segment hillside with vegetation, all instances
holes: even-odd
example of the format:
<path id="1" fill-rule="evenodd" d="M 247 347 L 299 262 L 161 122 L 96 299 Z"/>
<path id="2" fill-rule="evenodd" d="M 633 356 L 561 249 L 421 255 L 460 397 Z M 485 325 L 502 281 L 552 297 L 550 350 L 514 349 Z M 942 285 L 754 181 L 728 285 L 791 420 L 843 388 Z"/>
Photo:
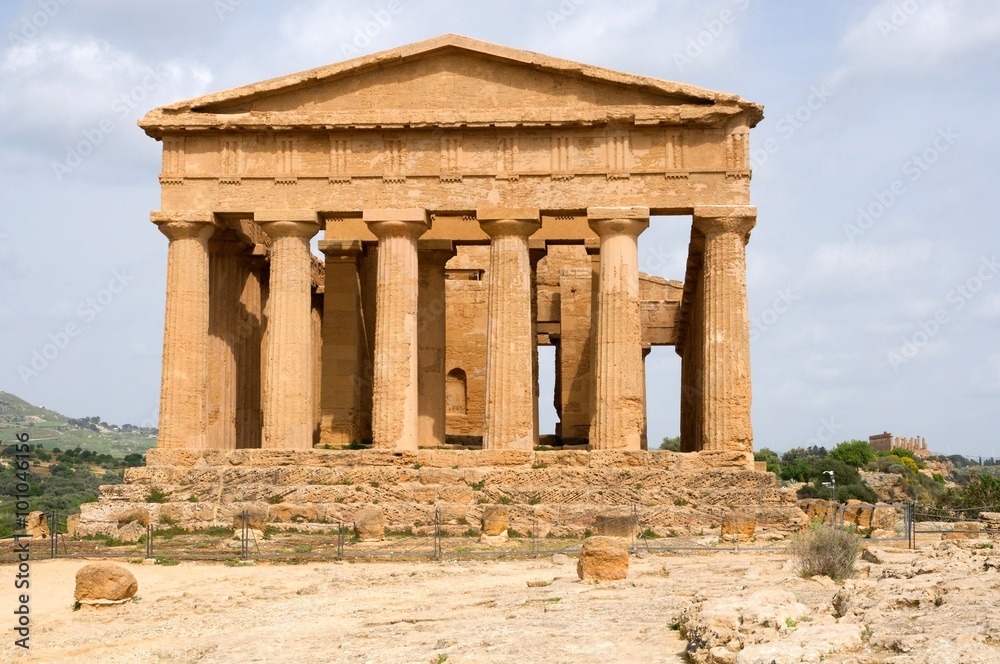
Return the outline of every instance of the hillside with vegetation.
<path id="1" fill-rule="evenodd" d="M 155 446 L 157 429 L 128 424 L 118 425 L 109 424 L 98 416 L 71 418 L 47 408 L 35 406 L 12 394 L 0 391 L 0 537 L 8 536 L 14 531 L 17 478 L 13 462 L 16 434 L 28 434 L 30 450 L 29 495 L 29 511 L 73 513 L 79 510 L 80 504 L 97 500 L 100 485 L 122 483 L 123 468 L 143 465 L 145 451 Z"/>

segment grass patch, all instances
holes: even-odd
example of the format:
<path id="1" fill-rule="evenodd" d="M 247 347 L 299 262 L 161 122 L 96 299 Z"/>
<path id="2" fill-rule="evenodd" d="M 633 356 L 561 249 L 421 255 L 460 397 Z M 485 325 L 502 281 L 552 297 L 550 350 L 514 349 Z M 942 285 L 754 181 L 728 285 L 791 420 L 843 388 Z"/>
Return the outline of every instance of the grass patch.
<path id="1" fill-rule="evenodd" d="M 483 490 L 485 483 L 483 480 L 478 482 L 473 482 L 468 484 L 470 488 L 475 491 L 479 491 Z"/>
<path id="2" fill-rule="evenodd" d="M 850 577 L 863 548 L 860 537 L 855 532 L 817 523 L 792 541 L 791 552 L 799 568 L 802 577 L 811 577 L 817 575 L 825 575 L 835 580 L 839 580 Z"/>
<path id="3" fill-rule="evenodd" d="M 151 503 L 155 503 L 159 504 L 166 503 L 168 498 L 167 494 L 158 489 L 154 487 L 149 492 L 146 498 L 146 502 Z"/>
<path id="4" fill-rule="evenodd" d="M 267 500 L 268 504 L 275 505 L 279 504 L 284 502 L 284 496 L 278 495 L 271 495 Z"/>

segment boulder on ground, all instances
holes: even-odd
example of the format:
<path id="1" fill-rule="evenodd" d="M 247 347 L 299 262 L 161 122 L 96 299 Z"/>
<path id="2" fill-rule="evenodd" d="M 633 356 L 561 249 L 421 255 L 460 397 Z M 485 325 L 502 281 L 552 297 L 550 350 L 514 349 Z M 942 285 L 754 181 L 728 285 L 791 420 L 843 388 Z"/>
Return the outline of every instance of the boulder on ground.
<path id="1" fill-rule="evenodd" d="M 481 523 L 481 541 L 488 544 L 499 544 L 508 541 L 509 515 L 509 511 L 507 505 L 491 505 L 484 508 Z"/>
<path id="2" fill-rule="evenodd" d="M 130 571 L 118 565 L 110 563 L 93 563 L 83 567 L 76 573 L 75 599 L 82 604 L 102 604 L 123 602 L 134 596 L 138 588 L 137 581 Z"/>
<path id="3" fill-rule="evenodd" d="M 41 511 L 33 511 L 28 514 L 26 522 L 26 531 L 29 536 L 34 539 L 41 539 L 48 538 L 50 534 L 45 513 Z"/>
<path id="4" fill-rule="evenodd" d="M 78 513 L 73 515 L 68 515 L 66 521 L 67 535 L 71 537 L 76 537 L 80 524 L 80 516 Z"/>
<path id="5" fill-rule="evenodd" d="M 385 527 L 385 516 L 383 510 L 378 507 L 368 507 L 355 512 L 353 519 L 355 532 L 358 538 L 362 541 L 379 541 L 384 539 Z"/>
<path id="6" fill-rule="evenodd" d="M 133 521 L 123 526 L 118 528 L 114 537 L 117 541 L 133 543 L 138 542 L 141 538 L 147 534 L 147 528 L 137 521 Z"/>
<path id="7" fill-rule="evenodd" d="M 578 577 L 585 581 L 602 581 L 619 580 L 627 577 L 629 566 L 629 557 L 628 550 L 624 543 L 618 538 L 603 536 L 595 536 L 584 540 L 577 566 Z"/>
<path id="8" fill-rule="evenodd" d="M 727 539 L 734 540 L 750 540 L 754 535 L 756 528 L 756 519 L 752 516 L 734 509 L 724 517 L 721 528 L 721 536 L 723 540 Z"/>

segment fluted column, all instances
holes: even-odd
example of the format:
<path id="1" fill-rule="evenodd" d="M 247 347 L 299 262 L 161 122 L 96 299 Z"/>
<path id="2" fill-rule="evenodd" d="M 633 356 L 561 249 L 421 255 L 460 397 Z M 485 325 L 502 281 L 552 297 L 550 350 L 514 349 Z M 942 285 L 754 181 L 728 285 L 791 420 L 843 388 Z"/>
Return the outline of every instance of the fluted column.
<path id="1" fill-rule="evenodd" d="M 364 210 L 364 221 L 379 240 L 377 270 L 374 360 L 374 387 L 372 415 L 373 447 L 400 450 L 416 450 L 418 446 L 418 284 L 419 278 L 417 240 L 429 227 L 425 209 L 381 210 Z"/>
<path id="2" fill-rule="evenodd" d="M 168 249 L 165 316 L 159 424 L 158 447 L 169 448 L 203 449 L 206 443 L 207 417 L 209 299 L 209 263 L 208 240 L 215 228 L 214 215 L 206 211 L 153 211 L 150 218 L 170 241 Z"/>
<path id="3" fill-rule="evenodd" d="M 319 229 L 316 212 L 305 210 L 267 210 L 255 212 L 255 220 L 271 239 L 266 365 L 264 372 L 263 436 L 262 448 L 306 450 L 313 448 L 313 358 L 310 239 Z"/>
<path id="4" fill-rule="evenodd" d="M 420 445 L 426 447 L 442 446 L 445 442 L 446 424 L 446 307 L 445 264 L 456 254 L 452 248 L 440 248 L 435 246 L 419 250 L 419 312 L 418 316 L 419 372 L 419 416 L 418 431 Z M 444 241 L 447 245 L 451 246 L 451 241 Z"/>
<path id="5" fill-rule="evenodd" d="M 531 277 L 528 237 L 540 228 L 538 209 L 481 209 L 476 212 L 481 227 L 491 237 L 489 275 L 485 413 L 483 449 L 533 449 L 537 435 L 534 424 L 534 370 L 532 330 Z"/>
<path id="6" fill-rule="evenodd" d="M 237 347 L 239 339 L 238 317 L 243 286 L 238 254 L 245 248 L 242 242 L 232 239 L 213 239 L 209 243 L 210 304 L 209 327 L 207 434 L 206 447 L 213 449 L 236 449 L 237 365 Z"/>
<path id="7" fill-rule="evenodd" d="M 638 265 L 638 236 L 649 226 L 649 209 L 640 207 L 588 208 L 589 225 L 600 237 L 600 269 L 597 299 L 597 321 L 595 333 L 595 404 L 590 433 L 591 449 L 641 450 L 644 424 L 644 376 L 642 350 Z"/>
<path id="8" fill-rule="evenodd" d="M 751 397 L 748 308 L 747 303 L 745 246 L 756 219 L 756 208 L 752 206 L 701 206 L 694 209 L 694 226 L 704 235 L 705 243 L 702 267 L 701 298 L 703 378 L 702 407 L 702 449 L 752 452 L 752 429 L 750 417 Z"/>

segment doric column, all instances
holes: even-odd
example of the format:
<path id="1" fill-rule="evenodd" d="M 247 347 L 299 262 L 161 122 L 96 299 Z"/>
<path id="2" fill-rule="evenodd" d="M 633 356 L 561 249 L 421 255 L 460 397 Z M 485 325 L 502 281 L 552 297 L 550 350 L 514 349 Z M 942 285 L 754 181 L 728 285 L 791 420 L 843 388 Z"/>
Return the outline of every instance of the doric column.
<path id="1" fill-rule="evenodd" d="M 380 209 L 364 211 L 363 218 L 379 241 L 377 270 L 374 360 L 374 387 L 372 417 L 373 446 L 381 449 L 416 450 L 418 446 L 418 262 L 417 239 L 429 228 L 426 211 L 422 209 Z"/>
<path id="2" fill-rule="evenodd" d="M 204 211 L 153 211 L 150 218 L 170 241 L 168 249 L 165 316 L 158 447 L 169 448 L 203 449 L 206 442 L 207 414 L 209 300 L 209 263 L 208 240 L 215 228 L 214 214 Z"/>
<path id="3" fill-rule="evenodd" d="M 252 256 L 241 257 L 238 262 L 242 287 L 238 308 L 238 338 L 236 358 L 237 379 L 236 432 L 236 446 L 240 449 L 259 449 L 261 445 L 262 428 L 263 424 L 261 407 L 262 389 L 262 355 L 263 309 L 262 274 L 266 269 L 266 263 L 263 257 L 263 247 L 258 247 Z"/>
<path id="4" fill-rule="evenodd" d="M 534 426 L 534 370 L 531 309 L 531 268 L 529 256 L 528 237 L 540 228 L 538 209 L 481 209 L 476 212 L 481 226 L 491 239 L 490 250 L 488 306 L 485 415 L 483 449 L 533 449 L 536 437 Z"/>
<path id="5" fill-rule="evenodd" d="M 271 239 L 267 340 L 263 412 L 264 422 L 262 448 L 307 450 L 313 447 L 313 359 L 310 238 L 319 230 L 316 212 L 307 210 L 265 210 L 255 212 L 255 220 Z"/>
<path id="6" fill-rule="evenodd" d="M 319 248 L 326 256 L 325 273 L 322 363 L 321 418 L 320 444 L 339 448 L 353 443 L 360 443 L 364 437 L 361 432 L 362 390 L 358 389 L 358 379 L 361 374 L 361 359 L 368 349 L 362 349 L 363 339 L 359 261 L 362 248 L 360 241 L 320 241 Z"/>
<path id="7" fill-rule="evenodd" d="M 745 246 L 756 219 L 756 208 L 752 206 L 701 206 L 694 209 L 694 226 L 705 238 L 701 280 L 702 353 L 704 381 L 702 395 L 702 449 L 752 452 L 751 397 L 748 307 L 747 303 Z"/>
<path id="8" fill-rule="evenodd" d="M 435 240 L 433 245 L 421 246 L 419 253 L 419 311 L 418 318 L 419 412 L 418 433 L 420 445 L 426 447 L 442 446 L 445 442 L 446 420 L 445 388 L 446 374 L 445 356 L 446 350 L 446 308 L 445 265 L 455 254 L 450 241 L 443 241 L 444 246 L 439 246 Z"/>
<path id="9" fill-rule="evenodd" d="M 239 340 L 238 315 L 243 286 L 238 254 L 244 249 L 244 244 L 237 239 L 211 239 L 209 245 L 210 308 L 209 325 L 207 432 L 206 447 L 213 449 L 236 449 L 237 365 L 237 348 Z"/>
<path id="10" fill-rule="evenodd" d="M 589 225 L 600 237 L 600 270 L 597 297 L 597 311 L 594 343 L 595 359 L 595 408 L 592 418 L 590 445 L 592 449 L 641 450 L 644 422 L 644 376 L 642 350 L 638 266 L 638 236 L 649 226 L 649 209 L 640 207 L 588 208 Z"/>

